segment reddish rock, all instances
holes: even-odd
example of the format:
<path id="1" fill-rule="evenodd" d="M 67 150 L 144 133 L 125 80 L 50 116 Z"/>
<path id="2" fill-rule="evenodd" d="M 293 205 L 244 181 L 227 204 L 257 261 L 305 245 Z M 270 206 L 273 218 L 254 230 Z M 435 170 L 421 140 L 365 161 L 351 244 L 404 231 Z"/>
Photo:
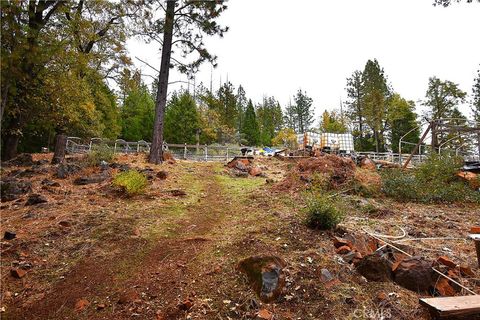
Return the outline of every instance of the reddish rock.
<path id="1" fill-rule="evenodd" d="M 378 254 L 371 254 L 366 256 L 361 260 L 360 260 L 356 266 L 356 270 L 368 280 L 373 281 L 383 282 L 388 281 L 392 278 L 391 268 L 387 260 Z"/>
<path id="2" fill-rule="evenodd" d="M 242 272 L 246 274 L 252 287 L 263 302 L 267 303 L 275 301 L 280 295 L 285 285 L 285 276 L 283 269 L 286 265 L 283 259 L 275 256 L 261 255 L 257 256 L 253 256 L 245 259 L 239 262 L 238 269 Z"/>
<path id="3" fill-rule="evenodd" d="M 333 237 L 333 241 L 335 248 L 339 248 L 343 246 L 347 246 L 353 249 L 353 244 L 349 241 L 345 239 L 338 237 Z"/>
<path id="4" fill-rule="evenodd" d="M 351 252 L 351 248 L 347 246 L 342 246 L 336 249 L 336 251 L 337 254 L 346 254 L 350 252 Z"/>
<path id="5" fill-rule="evenodd" d="M 135 302 L 140 301 L 140 297 L 138 293 L 134 290 L 133 289 L 123 292 L 120 296 L 118 302 L 120 304 L 127 304 Z"/>
<path id="6" fill-rule="evenodd" d="M 388 295 L 384 292 L 382 291 L 381 293 L 380 291 L 377 295 L 377 300 L 380 302 L 384 301 L 388 299 Z"/>
<path id="7" fill-rule="evenodd" d="M 272 320 L 273 318 L 273 314 L 269 311 L 266 309 L 261 309 L 257 314 L 257 318 L 267 320 Z"/>
<path id="8" fill-rule="evenodd" d="M 172 154 L 172 153 L 165 151 L 163 153 L 163 161 L 168 161 L 166 162 L 173 161 L 171 162 L 175 163 L 175 160 Z"/>
<path id="9" fill-rule="evenodd" d="M 254 166 L 249 169 L 249 174 L 252 176 L 258 176 L 262 174 L 262 170 L 258 167 Z"/>
<path id="10" fill-rule="evenodd" d="M 475 274 L 471 269 L 470 267 L 466 266 L 459 266 L 459 270 L 462 276 L 467 277 L 474 277 L 475 275 Z"/>
<path id="11" fill-rule="evenodd" d="M 451 285 L 449 283 L 448 279 L 442 277 L 436 282 L 435 287 L 435 288 L 441 296 L 454 296 L 456 292 L 455 291 Z"/>
<path id="12" fill-rule="evenodd" d="M 178 305 L 178 308 L 181 310 L 186 311 L 190 310 L 193 306 L 194 305 L 194 301 L 192 299 L 188 298 L 189 299 L 186 299 Z"/>
<path id="13" fill-rule="evenodd" d="M 19 279 L 24 277 L 25 276 L 27 272 L 25 270 L 17 268 L 15 268 L 10 270 L 10 274 L 15 278 Z"/>
<path id="14" fill-rule="evenodd" d="M 396 283 L 407 289 L 417 292 L 428 292 L 438 278 L 433 270 L 432 271 L 433 262 L 421 257 L 404 258 L 398 265 L 394 273 L 394 279 Z"/>
<path id="15" fill-rule="evenodd" d="M 480 226 L 472 226 L 470 232 L 473 234 L 480 234 Z"/>
<path id="16" fill-rule="evenodd" d="M 84 310 L 90 303 L 88 300 L 84 299 L 81 299 L 77 301 L 75 305 L 75 311 L 79 312 Z"/>
<path id="17" fill-rule="evenodd" d="M 456 264 L 449 258 L 445 256 L 441 256 L 437 258 L 437 262 L 450 268 L 456 268 Z"/>
<path id="18" fill-rule="evenodd" d="M 98 310 L 102 310 L 106 308 L 106 305 L 102 303 L 103 304 L 98 304 L 96 308 Z"/>

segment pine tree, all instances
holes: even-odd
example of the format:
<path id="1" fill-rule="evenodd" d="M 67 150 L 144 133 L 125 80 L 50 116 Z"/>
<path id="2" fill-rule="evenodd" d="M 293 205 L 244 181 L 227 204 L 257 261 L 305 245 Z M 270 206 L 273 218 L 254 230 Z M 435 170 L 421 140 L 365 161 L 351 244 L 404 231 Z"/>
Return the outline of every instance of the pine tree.
<path id="1" fill-rule="evenodd" d="M 258 125 L 255 112 L 252 101 L 249 100 L 245 114 L 245 118 L 242 133 L 244 134 L 245 138 L 249 145 L 256 146 L 259 142 L 260 134 Z"/>
<path id="2" fill-rule="evenodd" d="M 296 122 L 297 129 L 298 133 L 303 133 L 307 132 L 310 128 L 314 121 L 314 108 L 312 107 L 313 99 L 307 96 L 306 92 L 303 92 L 300 88 L 294 98 L 295 104 L 294 106 Z"/>
<path id="3" fill-rule="evenodd" d="M 283 126 L 283 116 L 281 107 L 274 97 L 263 98 L 263 103 L 257 107 L 257 120 L 259 124 L 260 134 L 260 142 L 264 145 L 271 145 L 271 141 L 276 134 Z"/>
<path id="4" fill-rule="evenodd" d="M 376 152 L 385 151 L 385 144 L 384 133 L 387 110 L 388 99 L 390 98 L 390 89 L 387 84 L 387 80 L 383 70 L 376 59 L 372 60 L 368 60 L 362 74 L 363 90 L 363 113 L 365 117 L 365 121 L 372 130 L 375 143 Z"/>
<path id="5" fill-rule="evenodd" d="M 474 84 L 472 90 L 472 96 L 471 107 L 475 121 L 480 122 L 480 68 L 477 72 L 477 75 L 474 81 Z"/>
<path id="6" fill-rule="evenodd" d="M 296 133 L 297 131 L 297 118 L 295 110 L 295 105 L 292 105 L 290 101 L 285 110 L 285 111 L 283 119 L 284 126 L 287 128 L 293 129 Z"/>
<path id="7" fill-rule="evenodd" d="M 155 103 L 149 92 L 147 87 L 143 85 L 132 90 L 125 100 L 121 115 L 122 119 L 122 138 L 128 141 L 136 141 L 143 140 L 147 141 L 150 139 L 153 129 L 154 111 Z"/>
<path id="8" fill-rule="evenodd" d="M 241 85 L 238 88 L 236 96 L 237 112 L 237 131 L 241 133 L 244 121 L 245 113 L 247 106 L 247 100 L 245 91 Z"/>
<path id="9" fill-rule="evenodd" d="M 200 127 L 200 121 L 195 102 L 192 96 L 187 92 L 183 92 L 178 97 L 175 95 L 168 104 L 165 116 L 165 140 L 170 143 L 184 144 L 182 143 L 192 144 L 196 143 L 196 135 L 197 131 Z"/>

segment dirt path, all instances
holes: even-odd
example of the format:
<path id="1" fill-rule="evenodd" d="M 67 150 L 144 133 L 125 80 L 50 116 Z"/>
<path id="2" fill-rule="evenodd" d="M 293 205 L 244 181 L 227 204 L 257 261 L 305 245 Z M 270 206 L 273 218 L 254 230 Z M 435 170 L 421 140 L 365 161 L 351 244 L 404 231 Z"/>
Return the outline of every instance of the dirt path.
<path id="1" fill-rule="evenodd" d="M 202 171 L 197 178 L 204 196 L 199 198 L 196 203 L 185 208 L 185 212 L 175 223 L 175 227 L 169 230 L 175 235 L 171 237 L 163 237 L 152 242 L 142 239 L 125 239 L 114 244 L 109 249 L 113 254 L 103 258 L 92 256 L 86 257 L 77 263 L 64 280 L 57 283 L 28 309 L 16 309 L 11 317 L 21 319 L 63 319 L 73 317 L 93 319 L 116 319 L 129 318 L 136 315 L 142 318 L 164 317 L 170 319 L 179 317 L 182 313 L 178 306 L 181 301 L 195 294 L 195 287 L 201 288 L 206 285 L 200 281 L 197 286 L 186 288 L 190 278 L 198 279 L 197 258 L 216 243 L 209 235 L 213 227 L 221 228 L 225 214 L 236 210 L 226 198 L 221 185 L 216 178 L 214 165 L 202 166 Z M 75 310 L 75 305 L 81 299 L 85 299 L 91 303 L 80 312 Z M 104 306 L 104 310 L 98 311 L 99 306 Z"/>

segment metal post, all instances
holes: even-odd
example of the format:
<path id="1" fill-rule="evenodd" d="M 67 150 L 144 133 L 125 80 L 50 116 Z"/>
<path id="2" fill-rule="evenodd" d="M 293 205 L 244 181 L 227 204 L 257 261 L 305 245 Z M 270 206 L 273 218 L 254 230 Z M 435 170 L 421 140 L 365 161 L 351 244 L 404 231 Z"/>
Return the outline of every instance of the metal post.
<path id="1" fill-rule="evenodd" d="M 137 143 L 137 153 L 139 153 L 139 149 L 140 145 L 138 141 Z"/>
<path id="2" fill-rule="evenodd" d="M 116 152 L 117 143 L 115 140 L 114 149 L 113 153 L 115 154 Z"/>
<path id="3" fill-rule="evenodd" d="M 206 144 L 205 145 L 204 149 L 205 151 L 205 160 L 207 163 L 208 159 L 208 148 Z"/>
<path id="4" fill-rule="evenodd" d="M 186 161 L 187 157 L 187 145 L 185 142 L 184 147 L 184 158 Z"/>

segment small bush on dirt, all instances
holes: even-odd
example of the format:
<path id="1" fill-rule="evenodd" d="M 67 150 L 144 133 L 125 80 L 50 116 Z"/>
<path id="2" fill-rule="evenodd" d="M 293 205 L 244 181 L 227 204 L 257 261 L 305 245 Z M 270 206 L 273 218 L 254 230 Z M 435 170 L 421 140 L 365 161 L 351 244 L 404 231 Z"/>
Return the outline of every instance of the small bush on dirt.
<path id="1" fill-rule="evenodd" d="M 427 160 L 427 161 L 411 172 L 407 172 L 397 169 L 390 170 L 383 173 L 383 190 L 386 195 L 404 201 L 414 201 L 428 203 L 455 202 L 475 202 L 480 203 L 480 193 L 473 190 L 464 182 L 459 179 L 456 174 L 464 163 L 461 158 L 449 156 L 441 156 L 433 153 Z"/>
<path id="2" fill-rule="evenodd" d="M 126 194 L 130 196 L 143 193 L 147 186 L 147 179 L 145 175 L 135 170 L 129 170 L 124 172 L 123 172 L 116 175 L 113 181 L 113 185 L 122 189 Z"/>
<path id="3" fill-rule="evenodd" d="M 114 155 L 113 150 L 104 145 L 99 145 L 101 146 L 98 146 L 86 155 L 85 161 L 88 166 L 98 166 L 103 161 L 107 162 L 112 162 L 113 158 L 114 160 Z"/>
<path id="4" fill-rule="evenodd" d="M 333 229 L 343 220 L 344 216 L 343 212 L 334 204 L 333 200 L 324 197 L 312 196 L 308 201 L 306 210 L 307 216 L 307 220 L 306 222 L 308 227 L 316 229 L 325 230 Z"/>

